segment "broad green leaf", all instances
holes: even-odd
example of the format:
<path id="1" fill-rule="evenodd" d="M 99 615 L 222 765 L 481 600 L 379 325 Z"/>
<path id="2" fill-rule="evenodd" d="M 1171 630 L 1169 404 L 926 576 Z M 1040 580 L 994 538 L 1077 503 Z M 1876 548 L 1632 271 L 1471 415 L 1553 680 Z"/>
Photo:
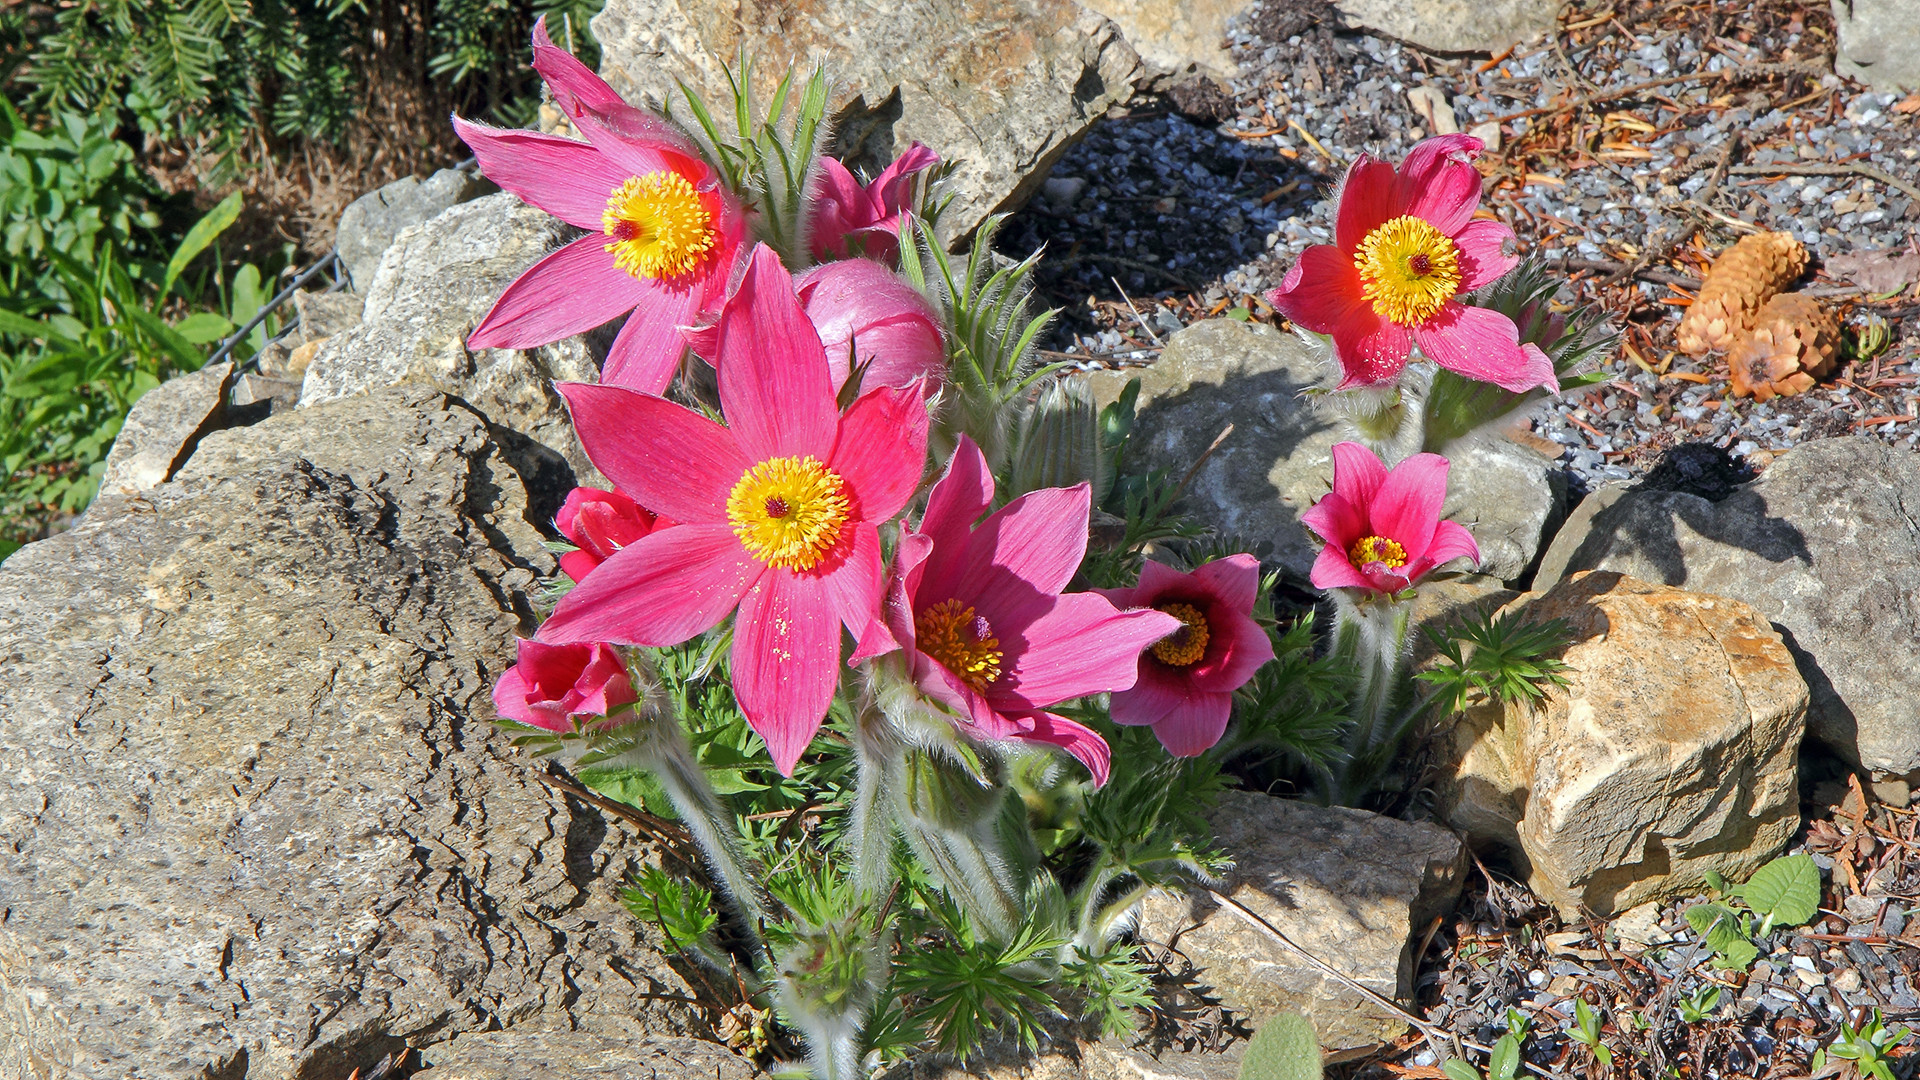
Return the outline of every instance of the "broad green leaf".
<path id="1" fill-rule="evenodd" d="M 1239 1080 L 1318 1080 L 1323 1074 L 1318 1039 L 1312 1024 L 1305 1016 L 1294 1012 L 1282 1012 L 1263 1025 L 1248 1046 L 1238 1074 Z"/>
<path id="2" fill-rule="evenodd" d="M 198 345 L 205 345 L 221 339 L 234 330 L 234 324 L 219 314 L 211 312 L 200 312 L 189 316 L 174 325 L 174 330 L 185 340 Z"/>
<path id="3" fill-rule="evenodd" d="M 1817 913 L 1821 890 L 1819 871 L 1811 856 L 1803 853 L 1776 859 L 1761 867 L 1739 891 L 1741 897 L 1755 912 L 1767 917 L 1772 925 L 1793 927 L 1804 924 Z"/>
<path id="4" fill-rule="evenodd" d="M 224 199 L 190 228 L 168 263 L 159 296 L 164 297 L 170 293 L 179 276 L 193 260 L 235 221 L 243 205 L 243 193 L 235 191 Z"/>
<path id="5" fill-rule="evenodd" d="M 1488 1069 L 1488 1080 L 1516 1080 L 1520 1071 L 1520 1051 L 1519 1042 L 1511 1033 L 1500 1038 L 1492 1048 Z"/>
<path id="6" fill-rule="evenodd" d="M 31 339 L 42 339 L 70 346 L 74 344 L 71 340 L 66 340 L 49 325 L 38 320 L 28 318 L 10 310 L 0 308 L 0 333 L 14 334 Z"/>
<path id="7" fill-rule="evenodd" d="M 0 563 L 4 563 L 7 557 L 25 545 L 18 541 L 0 539 Z"/>
<path id="8" fill-rule="evenodd" d="M 1450 1059 L 1442 1064 L 1441 1071 L 1451 1080 L 1483 1080 L 1481 1074 L 1469 1064 L 1458 1059 Z"/>
<path id="9" fill-rule="evenodd" d="M 179 367 L 185 370 L 196 370 L 204 364 L 206 357 L 196 346 L 151 312 L 135 303 L 127 306 L 123 312 L 165 351 Z"/>
<path id="10" fill-rule="evenodd" d="M 664 818 L 677 820 L 677 815 L 663 788 L 650 772 L 644 769 L 615 767 L 611 768 L 583 769 L 576 774 L 577 778 L 589 788 L 606 797 Z"/>

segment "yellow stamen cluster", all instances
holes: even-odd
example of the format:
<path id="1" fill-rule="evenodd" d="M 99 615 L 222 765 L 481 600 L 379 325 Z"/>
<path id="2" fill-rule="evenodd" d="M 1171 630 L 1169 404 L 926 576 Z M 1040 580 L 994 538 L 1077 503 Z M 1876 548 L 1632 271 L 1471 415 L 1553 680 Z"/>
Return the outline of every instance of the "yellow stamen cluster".
<path id="1" fill-rule="evenodd" d="M 914 619 L 918 650 L 933 658 L 977 692 L 983 692 L 1000 676 L 1003 653 L 986 620 L 977 615 L 974 608 L 957 599 L 948 599 L 918 613 Z"/>
<path id="2" fill-rule="evenodd" d="M 620 269 L 640 279 L 674 278 L 696 271 L 718 243 L 709 209 L 691 183 L 677 173 L 666 170 L 629 178 L 611 193 L 603 214 L 603 231 L 610 241 L 604 246 Z"/>
<path id="3" fill-rule="evenodd" d="M 1406 552 L 1402 545 L 1391 539 L 1375 535 L 1371 535 L 1362 538 L 1353 544 L 1348 553 L 1350 561 L 1356 568 L 1365 566 L 1371 563 L 1378 563 L 1390 569 L 1396 569 L 1407 563 Z"/>
<path id="4" fill-rule="evenodd" d="M 1355 253 L 1355 266 L 1362 280 L 1363 294 L 1378 315 L 1402 326 L 1420 325 L 1434 316 L 1459 290 L 1462 279 L 1458 250 L 1451 238 L 1422 218 L 1405 214 L 1385 222 L 1363 237 Z"/>
<path id="5" fill-rule="evenodd" d="M 751 555 L 768 566 L 803 571 L 813 568 L 837 546 L 852 509 L 841 477 L 812 456 L 769 458 L 750 468 L 733 487 L 727 502 L 727 515 L 734 532 Z"/>
<path id="6" fill-rule="evenodd" d="M 1156 658 L 1169 665 L 1179 667 L 1191 666 L 1203 659 L 1210 638 L 1209 625 L 1204 613 L 1193 605 L 1177 602 L 1156 605 L 1156 609 L 1176 617 L 1182 622 L 1181 628 L 1154 644 L 1150 650 Z"/>

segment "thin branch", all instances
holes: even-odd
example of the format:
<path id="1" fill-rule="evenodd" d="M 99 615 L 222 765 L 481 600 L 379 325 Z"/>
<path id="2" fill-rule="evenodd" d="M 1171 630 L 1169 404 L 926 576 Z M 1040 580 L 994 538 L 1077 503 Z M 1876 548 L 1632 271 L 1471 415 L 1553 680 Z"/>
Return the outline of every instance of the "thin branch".
<path id="1" fill-rule="evenodd" d="M 1603 92 L 1585 95 L 1566 103 L 1529 109 L 1497 117 L 1494 122 L 1504 124 L 1517 119 L 1582 109 L 1589 106 L 1637 96 L 1649 90 L 1682 83 L 1718 80 L 1733 81 L 1797 74 L 1818 77 L 1828 73 L 1824 66 L 1813 62 L 1785 62 L 1781 63 L 1763 63 L 1643 81 Z"/>
<path id="2" fill-rule="evenodd" d="M 1916 199 L 1920 199 L 1920 187 L 1863 162 L 1849 162 L 1838 164 L 1810 163 L 1755 164 L 1735 167 L 1730 170 L 1735 175 L 1858 175 L 1884 183 Z"/>

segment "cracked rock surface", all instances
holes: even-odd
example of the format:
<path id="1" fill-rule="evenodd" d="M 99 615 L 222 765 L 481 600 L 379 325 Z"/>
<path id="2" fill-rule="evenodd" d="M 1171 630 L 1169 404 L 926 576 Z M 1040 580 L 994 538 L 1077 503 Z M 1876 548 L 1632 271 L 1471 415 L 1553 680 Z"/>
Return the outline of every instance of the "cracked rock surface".
<path id="1" fill-rule="evenodd" d="M 526 592 L 547 566 L 526 487 L 475 412 L 431 388 L 405 387 L 356 396 L 209 435 L 174 479 L 135 497 L 102 499 L 73 530 L 19 550 L 0 570 L 0 1028 L 0 1077 L 335 1080 L 402 1047 L 431 1046 L 472 1030 L 579 1030 L 610 1035 L 687 1034 L 686 990 L 616 898 L 622 881 L 649 853 L 619 825 L 554 793 L 492 727 L 489 685 L 531 623 Z"/>

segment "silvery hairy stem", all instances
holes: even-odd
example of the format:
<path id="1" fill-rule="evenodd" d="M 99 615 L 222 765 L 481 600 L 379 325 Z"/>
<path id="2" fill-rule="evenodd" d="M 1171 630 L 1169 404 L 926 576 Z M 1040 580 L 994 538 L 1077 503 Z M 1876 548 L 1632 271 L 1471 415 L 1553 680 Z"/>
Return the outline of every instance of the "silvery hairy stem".
<path id="1" fill-rule="evenodd" d="M 893 883 L 893 850 L 898 831 L 893 793 L 897 785 L 904 746 L 877 706 L 870 689 L 861 694 L 854 727 L 854 742 L 856 767 L 854 801 L 846 843 L 853 865 L 853 874 L 858 893 L 864 897 L 880 897 Z"/>
<path id="2" fill-rule="evenodd" d="M 1336 803 L 1349 804 L 1367 794 L 1377 776 L 1393 756 L 1404 728 L 1392 714 L 1394 699 L 1400 687 L 1406 655 L 1406 642 L 1413 602 L 1410 597 L 1369 596 L 1355 601 L 1346 590 L 1333 590 L 1336 603 L 1335 649 L 1338 655 L 1349 660 L 1359 677 L 1353 704 L 1354 725 L 1347 740 L 1348 757 L 1335 776 L 1331 795 Z"/>

